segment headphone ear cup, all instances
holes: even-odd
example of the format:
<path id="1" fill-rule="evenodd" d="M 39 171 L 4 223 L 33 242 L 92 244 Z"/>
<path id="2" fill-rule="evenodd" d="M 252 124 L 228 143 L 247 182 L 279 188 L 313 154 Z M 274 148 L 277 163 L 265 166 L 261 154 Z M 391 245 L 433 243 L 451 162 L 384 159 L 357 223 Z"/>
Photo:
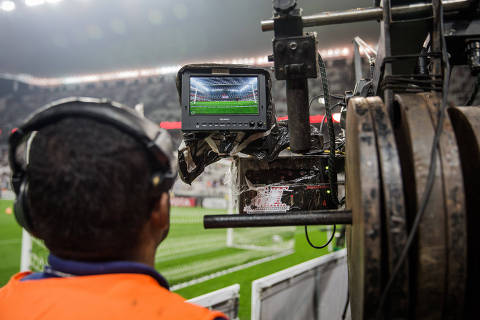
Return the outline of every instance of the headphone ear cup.
<path id="1" fill-rule="evenodd" d="M 17 195 L 14 205 L 14 214 L 17 221 L 19 225 L 23 227 L 28 232 L 32 233 L 33 229 L 29 213 L 28 198 L 28 182 L 24 180 L 21 184 L 19 192 Z"/>

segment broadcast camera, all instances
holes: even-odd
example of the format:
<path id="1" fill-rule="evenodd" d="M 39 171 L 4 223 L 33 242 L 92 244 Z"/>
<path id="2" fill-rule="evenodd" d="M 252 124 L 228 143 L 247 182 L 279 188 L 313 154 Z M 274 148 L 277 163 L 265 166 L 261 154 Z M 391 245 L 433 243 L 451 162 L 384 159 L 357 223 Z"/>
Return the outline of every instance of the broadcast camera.
<path id="1" fill-rule="evenodd" d="M 352 316 L 356 319 L 391 318 L 405 319 L 475 318 L 475 291 L 479 284 L 480 252 L 475 227 L 479 225 L 479 203 L 476 196 L 480 187 L 480 107 L 471 107 L 480 87 L 479 69 L 480 61 L 479 2 L 467 0 L 398 1 L 394 0 L 374 1 L 373 7 L 303 16 L 295 0 L 273 0 L 274 18 L 262 22 L 262 31 L 274 31 L 272 62 L 275 78 L 286 81 L 288 122 L 277 121 L 271 97 L 270 73 L 264 73 L 265 82 L 253 76 L 259 69 L 246 66 L 204 65 L 186 67 L 179 72 L 177 84 L 181 98 L 184 143 L 179 152 L 179 165 L 182 179 L 189 183 L 204 171 L 205 166 L 224 157 L 233 157 L 234 186 L 238 191 L 238 215 L 206 215 L 204 221 L 205 228 L 255 227 L 298 225 L 348 225 L 347 239 L 350 296 Z M 354 39 L 355 88 L 340 97 L 330 93 L 324 61 L 318 52 L 316 33 L 304 33 L 304 27 L 377 20 L 381 33 L 375 50 L 358 37 Z M 447 102 L 452 65 L 466 66 L 477 79 L 469 99 L 454 107 Z M 328 131 L 326 138 L 309 122 L 309 93 L 307 79 L 321 77 Z M 336 136 L 332 120 L 332 99 L 338 99 L 342 109 L 341 123 L 346 135 Z M 239 97 L 233 85 L 240 82 L 250 94 Z M 361 52 L 367 57 L 369 72 L 363 76 Z M 342 197 L 344 176 L 346 183 L 346 197 Z M 240 74 L 241 80 L 232 80 Z"/>
<path id="2" fill-rule="evenodd" d="M 277 26 L 273 46 L 274 74 L 278 80 L 287 80 L 287 92 L 288 121 L 277 121 L 274 103 L 272 99 L 270 70 L 249 66 L 210 64 L 187 65 L 178 72 L 177 83 L 180 99 L 184 140 L 179 152 L 180 175 L 184 182 L 190 183 L 210 164 L 222 158 L 233 158 L 232 173 L 232 185 L 238 216 L 205 216 L 205 227 L 213 227 L 212 221 L 223 221 L 214 227 L 227 227 L 224 221 L 229 220 L 228 226 L 238 227 L 242 226 L 291 225 L 291 219 L 299 219 L 293 224 L 302 225 L 312 223 L 313 217 L 331 218 L 330 214 L 341 214 L 346 212 L 336 210 L 344 204 L 338 197 L 337 175 L 343 171 L 344 159 L 334 135 L 325 139 L 319 129 L 309 123 L 309 102 L 307 78 L 317 78 L 319 73 L 325 74 L 325 65 L 318 54 L 318 41 L 315 33 L 303 34 L 300 11 L 294 1 L 288 4 L 282 2 L 275 5 Z M 330 107 L 326 101 L 326 120 L 330 135 L 334 132 Z M 322 79 L 324 92 L 328 95 L 328 85 L 325 75 Z M 345 192 L 342 184 L 341 193 Z"/>

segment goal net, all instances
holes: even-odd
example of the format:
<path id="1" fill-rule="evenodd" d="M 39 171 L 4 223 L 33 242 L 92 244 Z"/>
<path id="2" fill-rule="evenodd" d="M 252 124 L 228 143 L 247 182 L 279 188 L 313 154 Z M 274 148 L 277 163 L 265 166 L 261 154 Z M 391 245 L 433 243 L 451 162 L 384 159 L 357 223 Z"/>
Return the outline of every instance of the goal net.
<path id="1" fill-rule="evenodd" d="M 233 229 L 231 228 L 227 230 L 227 246 L 237 248 L 265 251 L 272 251 L 276 252 L 281 251 L 293 250 L 295 243 L 295 235 L 296 227 L 274 227 L 256 228 L 239 228 Z M 238 214 L 239 210 L 238 205 L 238 192 L 233 184 L 234 178 L 233 178 L 236 173 L 232 163 L 229 163 L 229 167 L 225 174 L 225 184 L 229 187 L 228 200 L 228 214 Z"/>
<path id="2" fill-rule="evenodd" d="M 197 251 L 209 252 L 217 248 L 241 249 L 234 252 L 238 255 L 247 256 L 242 262 L 267 257 L 293 252 L 296 227 L 252 228 L 243 228 L 223 230 L 212 236 L 212 230 L 204 230 L 202 226 L 202 217 L 198 215 L 199 209 L 191 208 L 178 208 L 172 207 L 171 222 L 178 234 L 172 233 L 161 246 L 157 255 L 159 259 L 165 260 L 168 255 L 179 255 L 179 246 L 186 250 L 185 246 L 202 246 Z M 223 200 L 227 202 L 227 209 L 219 209 L 213 210 L 209 208 L 203 209 L 207 214 L 209 210 L 213 212 L 235 214 L 239 213 L 235 207 L 234 194 L 231 187 L 231 161 L 223 160 L 211 166 L 201 178 L 201 185 L 192 184 L 190 192 L 197 194 L 199 190 L 208 191 L 207 195 L 203 197 L 201 202 L 205 205 L 207 199 L 210 205 L 215 202 L 211 199 Z M 23 231 L 22 243 L 21 270 L 41 271 L 48 261 L 48 250 L 41 240 L 31 237 L 27 232 Z M 168 273 L 170 271 L 160 270 L 174 280 L 175 276 Z M 195 230 L 190 236 L 183 234 L 190 231 L 190 227 Z M 201 257 L 192 256 L 192 263 Z M 223 257 L 230 260 L 234 263 L 233 258 Z M 206 238 L 200 242 L 199 237 Z M 174 189 L 174 193 L 182 191 Z M 177 268 L 180 266 L 171 266 Z"/>

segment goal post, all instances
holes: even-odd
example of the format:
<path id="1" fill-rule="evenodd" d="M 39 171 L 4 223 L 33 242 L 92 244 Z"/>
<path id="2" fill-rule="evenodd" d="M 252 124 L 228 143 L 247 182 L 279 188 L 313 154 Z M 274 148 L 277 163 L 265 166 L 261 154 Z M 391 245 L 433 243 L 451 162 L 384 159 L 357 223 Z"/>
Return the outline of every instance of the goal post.
<path id="1" fill-rule="evenodd" d="M 22 229 L 22 234 L 21 251 L 20 272 L 29 271 L 30 269 L 30 265 L 32 246 L 32 239 L 30 234 L 24 229 Z"/>
<path id="2" fill-rule="evenodd" d="M 22 229 L 21 257 L 20 266 L 20 271 L 32 271 L 36 272 L 38 271 L 42 271 L 48 260 L 48 256 L 49 252 L 41 240 L 31 236 L 28 232 Z"/>
<path id="3" fill-rule="evenodd" d="M 21 258 L 20 265 L 20 271 L 41 271 L 47 263 L 48 257 L 48 249 L 44 245 L 42 241 L 31 236 L 26 230 L 22 228 Z M 26 144 L 25 159 L 28 165 L 30 151 L 32 142 L 35 138 L 36 132 L 34 132 L 29 137 Z"/>

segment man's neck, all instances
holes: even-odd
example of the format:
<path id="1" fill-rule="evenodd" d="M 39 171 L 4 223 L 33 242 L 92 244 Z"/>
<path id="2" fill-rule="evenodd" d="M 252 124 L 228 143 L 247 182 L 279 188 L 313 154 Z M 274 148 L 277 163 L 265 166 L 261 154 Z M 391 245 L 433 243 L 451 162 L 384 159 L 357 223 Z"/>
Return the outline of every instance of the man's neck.
<path id="1" fill-rule="evenodd" d="M 126 260 L 145 264 L 151 267 L 155 267 L 155 250 L 148 249 L 148 250 L 137 251 L 137 252 L 130 257 L 129 256 Z"/>

